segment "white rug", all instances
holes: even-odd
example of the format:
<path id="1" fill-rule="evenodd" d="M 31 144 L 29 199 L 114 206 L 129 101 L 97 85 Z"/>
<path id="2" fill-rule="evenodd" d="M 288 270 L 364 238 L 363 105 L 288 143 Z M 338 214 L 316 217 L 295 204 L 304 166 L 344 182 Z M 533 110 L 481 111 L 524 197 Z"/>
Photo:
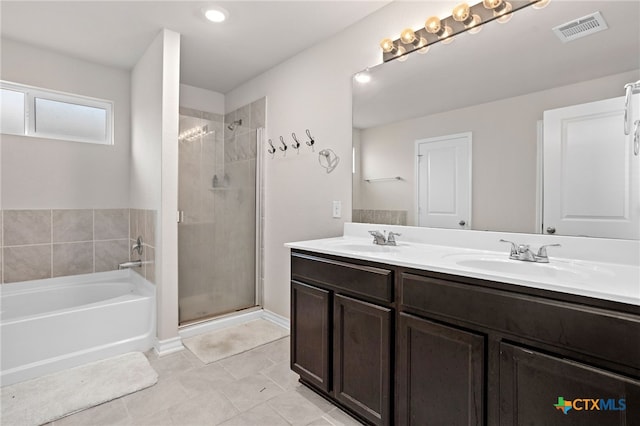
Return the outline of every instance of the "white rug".
<path id="1" fill-rule="evenodd" d="M 7 426 L 38 425 L 52 421 L 81 410 L 86 409 L 145 388 L 155 384 L 158 378 L 157 374 L 143 354 L 138 351 L 65 370 L 27 381 L 1 388 L 1 424 Z"/>
<path id="2" fill-rule="evenodd" d="M 183 344 L 203 362 L 208 364 L 230 356 L 235 355 L 276 340 L 289 335 L 289 331 L 269 321 L 260 319 L 243 324 L 206 333 L 183 340 Z"/>

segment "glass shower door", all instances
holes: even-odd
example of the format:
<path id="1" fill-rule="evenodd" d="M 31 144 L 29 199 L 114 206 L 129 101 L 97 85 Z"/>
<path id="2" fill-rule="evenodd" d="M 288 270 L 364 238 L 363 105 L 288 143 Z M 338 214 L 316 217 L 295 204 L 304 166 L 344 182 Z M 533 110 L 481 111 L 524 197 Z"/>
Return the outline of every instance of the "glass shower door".
<path id="1" fill-rule="evenodd" d="M 181 325 L 256 306 L 256 159 L 255 150 L 243 149 L 243 145 L 255 146 L 255 131 L 240 125 L 228 126 L 221 115 L 181 108 L 179 127 L 179 197 L 180 222 L 178 226 L 179 300 L 179 321 Z"/>

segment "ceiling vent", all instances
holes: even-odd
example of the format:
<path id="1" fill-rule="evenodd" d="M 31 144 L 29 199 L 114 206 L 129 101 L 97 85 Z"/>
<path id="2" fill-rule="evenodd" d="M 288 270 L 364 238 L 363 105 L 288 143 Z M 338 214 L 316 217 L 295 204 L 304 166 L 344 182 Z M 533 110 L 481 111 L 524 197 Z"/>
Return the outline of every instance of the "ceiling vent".
<path id="1" fill-rule="evenodd" d="M 567 23 L 558 26 L 552 29 L 554 32 L 563 43 L 570 41 L 608 29 L 608 27 L 600 12 L 596 12 L 591 14 Z"/>

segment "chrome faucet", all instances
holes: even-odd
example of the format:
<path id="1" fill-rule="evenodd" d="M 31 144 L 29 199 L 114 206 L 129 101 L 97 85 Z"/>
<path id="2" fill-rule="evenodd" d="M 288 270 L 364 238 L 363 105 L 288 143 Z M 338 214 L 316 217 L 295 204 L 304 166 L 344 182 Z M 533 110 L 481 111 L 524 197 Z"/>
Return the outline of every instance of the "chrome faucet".
<path id="1" fill-rule="evenodd" d="M 523 261 L 542 263 L 549 263 L 549 261 L 546 248 L 553 246 L 562 246 L 559 244 L 552 244 L 544 245 L 540 247 L 537 254 L 534 254 L 531 250 L 529 245 L 522 244 L 518 245 L 511 241 L 501 239 L 498 241 L 512 244 L 511 245 L 510 255 L 509 258 L 511 259 Z"/>
<path id="2" fill-rule="evenodd" d="M 396 242 L 395 237 L 402 235 L 399 233 L 395 233 L 391 231 L 388 232 L 384 231 L 382 233 L 379 231 L 367 231 L 374 237 L 373 244 L 381 245 L 385 245 L 396 246 Z"/>

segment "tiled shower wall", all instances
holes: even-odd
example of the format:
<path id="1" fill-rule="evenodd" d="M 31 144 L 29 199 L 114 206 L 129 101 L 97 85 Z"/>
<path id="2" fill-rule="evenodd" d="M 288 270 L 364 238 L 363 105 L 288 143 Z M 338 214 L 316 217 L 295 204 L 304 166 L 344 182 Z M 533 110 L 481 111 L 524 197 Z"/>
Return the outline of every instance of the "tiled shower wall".
<path id="1" fill-rule="evenodd" d="M 147 245 L 143 254 L 148 262 L 136 271 L 153 282 L 155 277 L 153 272 L 154 254 L 155 211 L 145 210 L 143 214 L 142 228 L 140 228 L 139 210 L 123 209 L 41 209 L 39 210 L 0 210 L 1 223 L 0 230 L 0 275 L 2 283 L 6 283 L 107 271 L 118 269 L 119 263 L 139 258 L 131 254 L 131 240 L 142 234 Z"/>

